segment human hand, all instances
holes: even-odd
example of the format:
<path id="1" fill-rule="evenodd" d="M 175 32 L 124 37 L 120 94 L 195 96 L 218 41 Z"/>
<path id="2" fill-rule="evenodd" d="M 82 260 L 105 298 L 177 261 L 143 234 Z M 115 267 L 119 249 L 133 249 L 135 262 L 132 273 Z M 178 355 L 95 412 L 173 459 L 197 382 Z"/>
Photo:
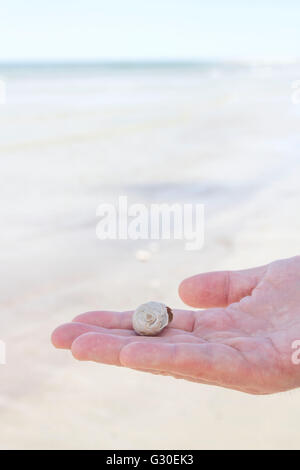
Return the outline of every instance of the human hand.
<path id="1" fill-rule="evenodd" d="M 190 306 L 205 309 L 196 311 L 186 310 L 173 310 L 174 316 L 173 321 L 159 336 L 151 337 L 137 336 L 132 328 L 132 311 L 122 312 L 94 311 L 77 316 L 72 322 L 58 327 L 52 335 L 52 342 L 56 348 L 71 349 L 73 356 L 80 361 L 90 361 L 126 367 L 162 375 L 167 375 L 200 383 L 215 385 L 255 394 L 266 394 L 284 391 L 300 386 L 300 366 L 292 362 L 292 356 L 295 352 L 292 348 L 293 342 L 300 339 L 300 256 L 289 259 L 274 262 L 266 266 L 242 271 L 205 273 L 189 278 L 182 282 L 179 288 L 179 293 L 183 301 Z"/>

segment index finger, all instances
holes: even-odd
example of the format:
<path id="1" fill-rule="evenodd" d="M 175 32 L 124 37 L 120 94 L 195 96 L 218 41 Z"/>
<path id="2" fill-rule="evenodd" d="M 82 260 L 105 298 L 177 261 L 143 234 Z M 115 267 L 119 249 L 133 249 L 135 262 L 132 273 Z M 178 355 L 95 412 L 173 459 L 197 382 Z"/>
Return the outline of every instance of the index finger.
<path id="1" fill-rule="evenodd" d="M 76 316 L 73 320 L 73 322 L 78 322 L 105 328 L 120 329 L 132 329 L 132 322 L 133 310 L 121 312 L 111 311 L 92 311 Z M 173 319 L 168 326 L 171 328 L 175 328 L 190 332 L 194 330 L 195 316 L 196 312 L 189 310 L 182 310 L 177 309 L 173 310 Z"/>

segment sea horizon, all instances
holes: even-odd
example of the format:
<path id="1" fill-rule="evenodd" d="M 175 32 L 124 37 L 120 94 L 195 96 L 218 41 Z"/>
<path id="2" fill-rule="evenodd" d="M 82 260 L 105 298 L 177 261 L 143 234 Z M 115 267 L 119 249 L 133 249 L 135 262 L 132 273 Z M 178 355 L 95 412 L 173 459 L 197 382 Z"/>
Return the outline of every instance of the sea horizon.
<path id="1" fill-rule="evenodd" d="M 211 58 L 195 59 L 172 59 L 166 58 L 144 59 L 93 59 L 89 60 L 81 59 L 55 59 L 47 60 L 39 59 L 11 60 L 9 61 L 0 59 L 0 67 L 45 67 L 43 66 L 64 67 L 82 66 L 93 67 L 176 67 L 180 66 L 185 67 L 197 67 L 223 65 L 235 66 L 264 65 L 275 66 L 300 65 L 300 57 L 290 58 L 284 60 L 268 58 L 262 59 L 251 58 L 244 59 L 240 58 L 232 59 Z"/>

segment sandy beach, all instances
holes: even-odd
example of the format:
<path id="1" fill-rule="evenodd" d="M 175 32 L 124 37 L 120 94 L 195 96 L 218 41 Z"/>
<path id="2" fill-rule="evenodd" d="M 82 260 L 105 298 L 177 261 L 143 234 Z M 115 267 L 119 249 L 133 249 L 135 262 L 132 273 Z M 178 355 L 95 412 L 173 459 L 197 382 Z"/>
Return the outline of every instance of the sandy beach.
<path id="1" fill-rule="evenodd" d="M 300 391 L 265 397 L 248 396 L 240 393 L 98 364 L 76 362 L 68 351 L 55 350 L 50 342 L 51 332 L 57 325 L 70 320 L 80 313 L 95 309 L 128 310 L 148 300 L 159 300 L 175 307 L 184 308 L 176 292 L 182 278 L 204 271 L 247 268 L 298 254 L 300 236 L 299 145 L 300 105 L 292 102 L 292 83 L 300 77 L 300 66 L 227 66 L 223 64 L 204 67 L 100 67 L 95 66 L 43 67 L 0 67 L 0 77 L 7 83 L 7 102 L 0 106 L 1 243 L 0 264 L 0 339 L 6 342 L 8 364 L 0 366 L 0 449 L 161 449 L 300 448 Z M 200 251 L 185 251 L 183 241 L 99 241 L 96 236 L 96 208 L 102 202 L 116 201 L 120 195 L 127 195 L 129 202 L 152 203 L 191 202 L 205 204 L 205 245 Z M 147 253 L 147 261 L 140 261 L 139 249 Z"/>

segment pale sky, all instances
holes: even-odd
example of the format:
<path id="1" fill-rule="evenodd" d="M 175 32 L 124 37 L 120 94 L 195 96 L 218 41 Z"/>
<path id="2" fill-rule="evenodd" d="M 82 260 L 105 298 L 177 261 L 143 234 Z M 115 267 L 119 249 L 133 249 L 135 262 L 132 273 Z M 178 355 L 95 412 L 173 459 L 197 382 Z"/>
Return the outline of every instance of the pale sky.
<path id="1" fill-rule="evenodd" d="M 251 59 L 268 59 L 287 60 L 300 57 L 300 0 L 94 0 L 2 0 L 0 7 L 0 61 L 71 60 L 164 60 Z"/>

